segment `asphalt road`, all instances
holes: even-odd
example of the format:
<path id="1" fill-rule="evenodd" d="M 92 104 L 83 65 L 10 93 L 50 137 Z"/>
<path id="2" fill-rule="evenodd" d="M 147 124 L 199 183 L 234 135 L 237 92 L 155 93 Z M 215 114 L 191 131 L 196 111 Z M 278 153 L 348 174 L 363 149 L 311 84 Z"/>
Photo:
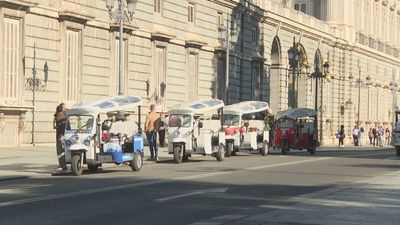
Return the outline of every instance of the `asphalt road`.
<path id="1" fill-rule="evenodd" d="M 272 153 L 265 157 L 258 154 L 243 153 L 238 156 L 227 158 L 222 162 L 218 162 L 212 157 L 196 157 L 188 162 L 177 165 L 170 161 L 145 165 L 140 172 L 133 173 L 127 165 L 105 170 L 95 173 L 86 173 L 80 177 L 74 177 L 69 175 L 5 181 L 0 182 L 0 225 L 43 224 L 69 224 L 115 224 L 122 225 L 127 224 L 176 225 L 181 224 L 212 225 L 212 223 L 200 222 L 213 218 L 225 224 L 244 217 L 266 212 L 294 204 L 290 199 L 297 196 L 351 183 L 399 169 L 400 165 L 394 156 L 394 150 L 363 151 L 341 150 L 343 151 L 319 151 L 314 157 L 305 152 L 292 152 L 284 156 L 277 153 Z"/>

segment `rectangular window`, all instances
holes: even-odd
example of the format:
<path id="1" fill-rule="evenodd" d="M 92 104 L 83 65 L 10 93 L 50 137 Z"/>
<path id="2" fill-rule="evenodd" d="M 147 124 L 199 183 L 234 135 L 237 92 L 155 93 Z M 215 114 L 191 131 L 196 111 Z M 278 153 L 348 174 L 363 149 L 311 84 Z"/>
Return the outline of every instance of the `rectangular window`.
<path id="1" fill-rule="evenodd" d="M 155 61 L 155 65 L 157 65 L 155 68 L 155 88 L 154 99 L 160 110 L 165 111 L 165 106 L 166 76 L 166 70 L 165 72 L 166 66 L 166 61 L 165 50 L 167 50 L 163 47 L 156 47 Z"/>
<path id="2" fill-rule="evenodd" d="M 20 37 L 21 39 L 20 21 L 16 19 L 8 18 L 4 18 L 4 38 L 3 47 L 4 51 L 2 55 L 3 55 L 3 82 L 1 82 L 4 90 L 2 94 L 7 101 L 17 101 L 19 95 L 20 87 L 20 72 L 22 60 L 21 57 L 21 46 Z"/>
<path id="3" fill-rule="evenodd" d="M 195 17 L 195 5 L 193 3 L 189 3 L 188 6 L 188 22 L 190 23 L 194 23 Z"/>
<path id="4" fill-rule="evenodd" d="M 225 77 L 226 73 L 225 72 L 225 68 L 226 64 L 224 59 L 223 58 L 219 58 L 218 60 L 217 71 L 217 84 L 215 85 L 216 91 L 216 97 L 219 99 L 224 99 L 225 89 Z"/>
<path id="5" fill-rule="evenodd" d="M 296 3 L 294 6 L 295 10 L 300 11 L 304 13 L 307 13 L 307 3 Z"/>
<path id="6" fill-rule="evenodd" d="M 66 32 L 67 39 L 66 37 L 66 52 L 67 50 L 66 59 L 66 83 L 65 81 L 66 89 L 66 101 L 76 102 L 78 99 L 79 101 L 78 94 L 80 90 L 79 86 L 80 70 L 80 64 L 81 66 L 80 58 L 81 54 L 80 41 L 80 34 L 78 31 L 68 30 Z"/>
<path id="7" fill-rule="evenodd" d="M 218 12 L 217 15 L 217 27 L 219 28 L 224 26 L 224 19 L 223 14 L 222 12 Z"/>
<path id="8" fill-rule="evenodd" d="M 198 65 L 199 67 L 198 60 L 198 54 L 189 53 L 188 66 L 189 66 L 188 71 L 189 69 L 188 76 L 188 84 L 189 82 L 188 89 L 189 87 L 188 92 L 189 93 L 188 98 L 189 101 L 194 101 L 198 99 Z"/>
<path id="9" fill-rule="evenodd" d="M 161 13 L 162 7 L 162 0 L 154 0 L 154 12 L 157 13 Z"/>
<path id="10" fill-rule="evenodd" d="M 253 65 L 252 88 L 253 92 L 252 95 L 252 99 L 255 100 L 260 100 L 261 98 L 261 83 L 260 68 L 260 64 L 258 63 L 254 63 Z"/>
<path id="11" fill-rule="evenodd" d="M 252 37 L 251 39 L 253 44 L 259 43 L 258 42 L 258 29 L 256 27 L 252 27 Z"/>

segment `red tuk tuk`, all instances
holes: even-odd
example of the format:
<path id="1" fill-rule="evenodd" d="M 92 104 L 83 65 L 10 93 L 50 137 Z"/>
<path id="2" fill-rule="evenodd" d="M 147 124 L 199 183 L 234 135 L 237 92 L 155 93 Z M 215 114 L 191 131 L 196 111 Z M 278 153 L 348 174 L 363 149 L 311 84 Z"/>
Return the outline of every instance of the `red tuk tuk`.
<path id="1" fill-rule="evenodd" d="M 294 108 L 288 110 L 282 111 L 277 113 L 274 131 L 274 147 L 281 149 L 282 154 L 285 154 L 292 149 L 302 150 L 307 149 L 310 154 L 315 154 L 316 149 L 317 145 L 317 128 L 315 122 L 315 118 L 317 113 L 314 109 L 304 108 Z"/>

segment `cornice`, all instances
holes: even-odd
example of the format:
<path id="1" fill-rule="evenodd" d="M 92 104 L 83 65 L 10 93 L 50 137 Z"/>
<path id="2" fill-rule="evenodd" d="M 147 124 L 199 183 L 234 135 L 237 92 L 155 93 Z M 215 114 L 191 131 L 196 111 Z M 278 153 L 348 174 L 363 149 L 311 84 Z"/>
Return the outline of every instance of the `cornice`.
<path id="1" fill-rule="evenodd" d="M 34 7 L 38 5 L 38 3 L 36 3 L 31 0 L 0 0 L 0 8 L 3 7 L 7 8 L 16 9 L 24 11 L 28 11 L 31 7 Z"/>

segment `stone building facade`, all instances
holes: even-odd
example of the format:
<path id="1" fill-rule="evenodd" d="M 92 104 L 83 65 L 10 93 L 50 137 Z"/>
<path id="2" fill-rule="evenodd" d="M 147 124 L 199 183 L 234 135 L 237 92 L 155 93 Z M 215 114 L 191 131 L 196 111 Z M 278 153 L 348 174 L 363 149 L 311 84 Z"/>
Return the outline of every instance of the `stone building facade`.
<path id="1" fill-rule="evenodd" d="M 397 94 L 400 77 L 400 1 L 387 0 L 182 0 L 139 0 L 133 22 L 125 24 L 123 37 L 125 70 L 123 93 L 141 96 L 146 104 L 156 103 L 162 112 L 178 102 L 215 97 L 222 98 L 225 90 L 225 51 L 218 40 L 218 29 L 229 21 L 239 33 L 238 41 L 233 45 L 229 60 L 228 104 L 249 99 L 267 101 L 275 112 L 288 108 L 293 92 L 298 92 L 296 99 L 298 107 L 314 107 L 315 81 L 309 78 L 306 68 L 311 68 L 311 72 L 322 68 L 322 64 L 328 61 L 330 68 L 327 77 L 319 83 L 318 104 L 322 144 L 329 144 L 335 141 L 334 134 L 340 125 L 344 124 L 348 134 L 359 119 L 360 125 L 366 128 L 378 125 L 389 126 L 393 116 L 393 110 L 398 104 Z M 58 102 L 64 102 L 69 106 L 79 101 L 118 94 L 119 33 L 117 24 L 111 20 L 104 0 L 0 0 L 0 141 L 0 146 L 14 146 L 55 142 L 52 127 L 53 114 Z M 288 51 L 293 45 L 293 39 L 302 56 L 294 77 L 288 61 Z M 297 86 L 291 89 L 293 81 Z"/>

